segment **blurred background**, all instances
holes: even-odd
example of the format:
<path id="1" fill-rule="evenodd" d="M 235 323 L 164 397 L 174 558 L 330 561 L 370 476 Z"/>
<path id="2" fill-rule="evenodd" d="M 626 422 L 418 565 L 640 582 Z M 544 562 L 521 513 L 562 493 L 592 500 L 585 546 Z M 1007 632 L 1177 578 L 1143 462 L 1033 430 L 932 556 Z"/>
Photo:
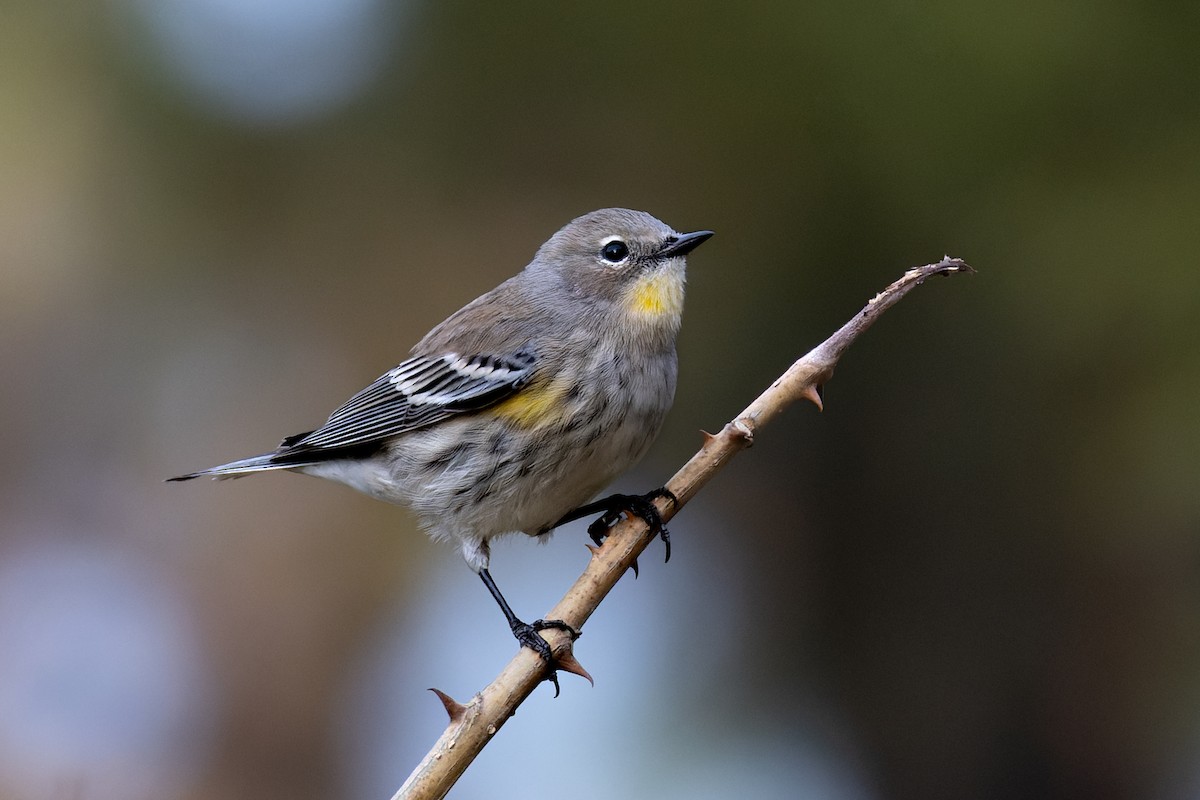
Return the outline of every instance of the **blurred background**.
<path id="1" fill-rule="evenodd" d="M 490 598 L 453 549 L 426 541 L 406 512 L 313 479 L 280 474 L 229 483 L 162 484 L 164 477 L 260 452 L 315 423 L 400 358 L 431 325 L 519 269 L 543 240 L 578 213 L 613 204 L 648 210 L 679 229 L 719 232 L 692 257 L 676 407 L 651 456 L 616 488 L 643 491 L 659 484 L 778 374 L 908 267 L 953 254 L 978 267 L 978 277 L 933 282 L 911 295 L 855 345 L 826 389 L 826 412 L 798 406 L 769 428 L 676 519 L 671 564 L 654 547 L 594 617 L 576 650 L 597 686 L 564 675 L 563 697 L 542 686 L 459 783 L 454 798 L 516 797 L 569 785 L 573 798 L 1200 798 L 1200 156 L 1200 6 L 1166 3 L 488 4 L 369 0 L 114 0 L 5 5 L 0 32 L 0 790 L 2 798 L 389 798 L 446 722 L 430 685 L 466 701 L 516 650 Z M 542 547 L 521 538 L 497 546 L 492 571 L 526 619 L 548 611 L 587 563 L 582 523 Z"/>

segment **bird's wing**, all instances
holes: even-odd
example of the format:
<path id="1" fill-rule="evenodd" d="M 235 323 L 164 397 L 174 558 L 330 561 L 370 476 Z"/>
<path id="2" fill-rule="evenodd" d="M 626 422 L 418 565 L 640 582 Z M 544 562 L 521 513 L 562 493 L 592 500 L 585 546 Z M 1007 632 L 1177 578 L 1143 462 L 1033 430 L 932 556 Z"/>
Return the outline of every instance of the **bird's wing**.
<path id="1" fill-rule="evenodd" d="M 457 414 L 478 410 L 503 400 L 528 383 L 537 360 L 529 350 L 506 354 L 481 354 L 464 356 L 454 352 L 414 356 L 381 376 L 334 412 L 323 426 L 309 433 L 283 440 L 280 451 L 286 453 L 341 448 L 376 441 L 430 425 Z"/>

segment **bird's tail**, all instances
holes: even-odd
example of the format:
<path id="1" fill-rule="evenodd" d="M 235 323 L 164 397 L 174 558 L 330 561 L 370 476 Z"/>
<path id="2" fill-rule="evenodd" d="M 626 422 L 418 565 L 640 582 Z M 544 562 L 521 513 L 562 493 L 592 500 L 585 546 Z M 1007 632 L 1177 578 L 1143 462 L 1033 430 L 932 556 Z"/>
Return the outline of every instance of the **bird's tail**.
<path id="1" fill-rule="evenodd" d="M 190 480 L 196 478 L 208 476 L 218 479 L 225 479 L 241 477 L 245 475 L 260 472 L 294 468 L 298 466 L 303 466 L 304 462 L 284 461 L 277 460 L 279 453 L 267 453 L 217 466 L 207 469 L 166 479 L 169 482 Z"/>

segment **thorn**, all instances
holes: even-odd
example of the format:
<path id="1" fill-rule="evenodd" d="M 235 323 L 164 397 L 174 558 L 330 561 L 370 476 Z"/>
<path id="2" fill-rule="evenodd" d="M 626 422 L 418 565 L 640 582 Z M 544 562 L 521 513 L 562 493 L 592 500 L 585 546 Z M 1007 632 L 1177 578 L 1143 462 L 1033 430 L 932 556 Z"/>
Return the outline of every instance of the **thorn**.
<path id="1" fill-rule="evenodd" d="M 823 399 L 821 395 L 821 387 L 814 385 L 810 385 L 801 393 L 801 397 L 810 401 L 817 407 L 819 411 L 823 411 Z"/>
<path id="2" fill-rule="evenodd" d="M 703 444 L 706 446 L 712 442 L 716 437 L 715 435 L 701 429 L 700 433 L 702 434 L 703 440 Z"/>
<path id="3" fill-rule="evenodd" d="M 754 432 L 751 426 L 742 419 L 739 418 L 730 423 L 736 435 L 743 439 L 746 443 L 746 447 L 752 446 L 754 442 Z"/>
<path id="4" fill-rule="evenodd" d="M 570 651 L 556 657 L 555 661 L 557 668 L 584 678 L 594 687 L 594 680 L 587 670 L 580 664 L 571 651 Z"/>
<path id="5" fill-rule="evenodd" d="M 636 558 L 635 558 L 628 569 L 632 571 L 636 580 L 639 576 L 639 571 L 638 562 Z"/>
<path id="6" fill-rule="evenodd" d="M 589 543 L 585 543 L 585 547 L 589 550 L 592 557 L 597 557 L 600 553 L 600 548 L 594 545 Z"/>
<path id="7" fill-rule="evenodd" d="M 451 697 L 438 689 L 431 687 L 429 690 L 435 694 L 442 703 L 450 719 L 451 724 L 456 724 L 462 721 L 467 711 L 467 707 L 457 702 Z"/>

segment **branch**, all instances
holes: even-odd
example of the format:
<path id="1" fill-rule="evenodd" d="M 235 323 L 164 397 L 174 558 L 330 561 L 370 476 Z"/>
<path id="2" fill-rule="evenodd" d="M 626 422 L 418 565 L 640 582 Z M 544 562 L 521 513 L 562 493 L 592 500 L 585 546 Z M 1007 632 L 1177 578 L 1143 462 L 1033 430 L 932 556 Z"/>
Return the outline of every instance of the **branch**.
<path id="1" fill-rule="evenodd" d="M 930 276 L 975 272 L 966 262 L 946 256 L 941 262 L 911 269 L 867 303 L 866 307 L 834 334 L 794 364 L 717 435 L 705 434 L 704 445 L 666 485 L 679 501 L 675 505 L 665 498 L 655 501 L 664 522 L 674 516 L 738 451 L 751 445 L 758 430 L 799 399 L 807 399 L 822 408 L 821 388 L 830 378 L 843 352 L 885 311 Z M 523 647 L 497 678 L 464 705 L 435 689 L 451 719 L 448 727 L 392 800 L 428 800 L 442 798 L 497 731 L 544 678 L 546 667 L 539 655 Z M 587 569 L 545 618 L 564 620 L 578 631 L 654 537 L 643 520 L 630 517 L 612 528 L 602 547 L 592 549 L 592 557 Z M 541 632 L 552 647 L 560 668 L 590 678 L 574 658 L 570 640 L 565 633 L 554 629 Z"/>

